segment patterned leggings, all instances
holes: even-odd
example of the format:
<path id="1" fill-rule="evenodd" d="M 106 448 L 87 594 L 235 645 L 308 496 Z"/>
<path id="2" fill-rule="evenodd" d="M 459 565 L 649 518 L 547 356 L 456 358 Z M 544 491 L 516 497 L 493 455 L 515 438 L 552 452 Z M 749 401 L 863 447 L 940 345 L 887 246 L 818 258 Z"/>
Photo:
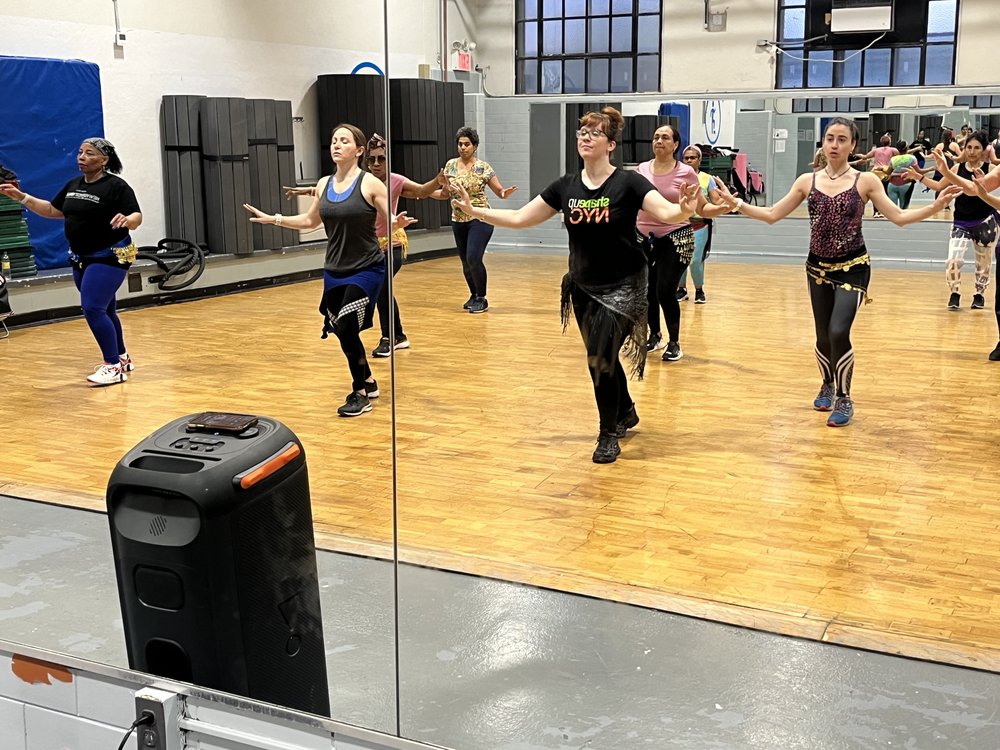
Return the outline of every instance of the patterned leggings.
<path id="1" fill-rule="evenodd" d="M 824 383 L 833 385 L 837 396 L 849 396 L 850 392 L 855 360 L 850 333 L 856 314 L 865 297 L 860 291 L 826 283 L 817 284 L 811 278 L 808 282 L 816 333 L 815 355 Z"/>
<path id="2" fill-rule="evenodd" d="M 998 229 L 995 215 L 991 215 L 980 224 L 970 228 L 952 226 L 946 270 L 946 281 L 952 293 L 960 293 L 961 271 L 964 264 L 966 250 L 971 246 L 973 247 L 976 267 L 975 282 L 975 293 L 982 295 L 990 283 L 993 250 L 997 240 Z"/>

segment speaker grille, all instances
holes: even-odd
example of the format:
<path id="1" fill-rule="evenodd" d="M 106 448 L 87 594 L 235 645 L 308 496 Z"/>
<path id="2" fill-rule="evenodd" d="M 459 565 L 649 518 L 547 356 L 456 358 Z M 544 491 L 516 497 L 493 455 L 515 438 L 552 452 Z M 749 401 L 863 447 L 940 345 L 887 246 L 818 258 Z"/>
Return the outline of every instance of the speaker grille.
<path id="1" fill-rule="evenodd" d="M 149 527 L 149 532 L 151 536 L 160 536 L 166 531 L 167 519 L 161 515 L 157 515 L 151 519 Z"/>

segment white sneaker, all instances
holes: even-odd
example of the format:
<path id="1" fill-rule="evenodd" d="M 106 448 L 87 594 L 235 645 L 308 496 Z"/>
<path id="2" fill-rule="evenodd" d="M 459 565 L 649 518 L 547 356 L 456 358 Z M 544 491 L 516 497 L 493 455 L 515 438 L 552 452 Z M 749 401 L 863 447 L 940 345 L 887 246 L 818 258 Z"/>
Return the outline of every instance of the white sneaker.
<path id="1" fill-rule="evenodd" d="M 125 382 L 128 378 L 123 363 L 117 364 L 104 364 L 97 368 L 95 372 L 86 378 L 92 385 L 103 386 L 115 384 L 121 382 Z"/>
<path id="2" fill-rule="evenodd" d="M 131 357 L 127 353 L 120 356 L 120 363 L 125 372 L 131 372 L 135 369 Z"/>

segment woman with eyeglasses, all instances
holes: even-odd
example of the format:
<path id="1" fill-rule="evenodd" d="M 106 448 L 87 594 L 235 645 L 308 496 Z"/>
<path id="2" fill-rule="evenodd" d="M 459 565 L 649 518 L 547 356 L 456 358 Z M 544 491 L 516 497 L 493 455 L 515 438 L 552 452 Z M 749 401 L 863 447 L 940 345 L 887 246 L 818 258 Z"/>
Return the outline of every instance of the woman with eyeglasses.
<path id="1" fill-rule="evenodd" d="M 490 205 L 485 193 L 487 185 L 500 199 L 506 199 L 517 190 L 517 186 L 503 187 L 491 165 L 477 156 L 480 140 L 476 129 L 462 126 L 455 135 L 459 157 L 448 160 L 443 169 L 441 183 L 443 187 L 449 184 L 459 184 L 469 194 L 472 206 L 488 209 Z M 471 295 L 462 307 L 474 314 L 485 313 L 489 307 L 487 299 L 487 271 L 483 260 L 488 243 L 493 233 L 493 226 L 473 217 L 453 204 L 452 227 L 464 274 Z"/>
<path id="2" fill-rule="evenodd" d="M 389 274 L 395 277 L 405 261 L 408 247 L 408 238 L 404 228 L 400 227 L 391 233 L 391 243 L 392 261 L 386 267 L 386 276 L 376 306 L 378 311 L 381 333 L 379 344 L 372 352 L 373 357 L 388 358 L 393 350 L 409 349 L 410 343 L 402 328 L 398 304 L 394 297 L 392 301 L 394 327 L 390 332 L 390 313 Z M 430 197 L 445 201 L 449 195 L 441 188 L 437 177 L 424 184 L 419 184 L 400 174 L 388 172 L 386 166 L 386 140 L 376 133 L 368 140 L 366 162 L 372 175 L 387 185 L 390 197 L 390 209 L 392 213 L 396 212 L 400 197 L 417 200 Z M 387 224 L 387 216 L 379 212 L 376 217 L 376 232 L 381 249 L 386 252 L 391 244 Z"/>
<path id="3" fill-rule="evenodd" d="M 694 249 L 689 267 L 695 287 L 695 304 L 705 304 L 707 300 L 703 287 L 704 283 L 704 262 L 710 251 L 712 227 L 712 219 L 695 214 L 691 218 L 691 225 L 694 235 Z M 692 144 L 683 151 L 683 163 L 696 171 L 703 197 L 715 205 L 726 206 L 723 202 L 724 195 L 728 193 L 714 177 L 700 170 L 702 155 L 701 148 Z M 676 296 L 680 302 L 688 298 L 686 283 L 688 267 L 682 273 Z M 724 208 L 728 212 L 728 205 Z"/>
<path id="4" fill-rule="evenodd" d="M 580 129 L 576 132 L 578 152 L 585 165 L 581 173 L 564 175 L 518 210 L 498 210 L 474 206 L 462 183 L 453 182 L 454 205 L 469 216 L 492 225 L 518 229 L 535 226 L 562 212 L 569 241 L 569 270 L 562 280 L 562 318 L 565 329 L 572 309 L 584 343 L 599 416 L 599 437 L 592 458 L 595 463 L 614 463 L 621 451 L 618 440 L 639 422 L 620 357 L 623 351 L 630 361 L 632 372 L 642 376 L 646 355 L 647 267 L 634 227 L 641 208 L 658 221 L 669 224 L 685 222 L 694 209 L 697 187 L 684 187 L 679 193 L 679 204 L 665 200 L 645 178 L 615 167 L 610 160 L 625 121 L 619 111 L 611 106 L 599 112 L 589 112 L 580 119 Z"/>
<path id="5" fill-rule="evenodd" d="M 649 337 L 647 347 L 650 352 L 664 347 L 659 314 L 662 307 L 668 335 L 662 360 L 675 362 L 684 356 L 679 343 L 680 313 L 678 286 L 694 255 L 695 239 L 691 222 L 686 219 L 672 223 L 663 223 L 643 210 L 638 213 L 637 230 L 643 239 L 649 264 L 648 300 L 649 308 Z M 670 125 L 663 125 L 654 132 L 652 142 L 654 158 L 639 165 L 636 171 L 648 180 L 669 201 L 678 203 L 683 187 L 691 187 L 700 198 L 697 208 L 704 216 L 713 217 L 729 212 L 728 207 L 706 205 L 702 196 L 697 171 L 676 159 L 682 136 Z"/>
<path id="6" fill-rule="evenodd" d="M 815 354 L 822 379 L 821 387 L 813 403 L 813 410 L 830 413 L 826 423 L 829 427 L 844 427 L 853 421 L 854 406 L 851 394 L 855 357 L 850 335 L 857 312 L 868 297 L 871 266 L 862 232 L 863 211 L 869 201 L 891 222 L 901 227 L 930 217 L 961 190 L 955 186 L 945 189 L 934 203 L 919 209 L 901 209 L 889 199 L 876 174 L 856 171 L 849 162 L 861 136 L 853 120 L 835 116 L 827 124 L 822 141 L 827 163 L 823 169 L 802 174 L 796 179 L 787 195 L 769 207 L 752 206 L 739 199 L 732 203 L 733 210 L 770 225 L 786 217 L 803 202 L 807 201 L 810 220 L 809 254 L 805 265 L 816 334 Z"/>
<path id="7" fill-rule="evenodd" d="M 249 221 L 308 231 L 323 224 L 327 234 L 327 246 L 324 267 L 324 290 L 319 309 L 324 316 L 323 339 L 331 332 L 338 338 L 352 377 L 352 390 L 337 411 L 343 417 L 359 416 L 372 409 L 371 400 L 379 396 L 378 386 L 368 364 L 360 333 L 371 326 L 375 305 L 386 275 L 385 251 L 380 248 L 375 229 L 376 214 L 389 215 L 388 192 L 383 182 L 360 168 L 366 148 L 366 138 L 358 128 L 349 124 L 341 124 L 334 128 L 331 139 L 330 152 L 335 168 L 334 174 L 319 181 L 316 190 L 317 194 L 306 213 L 291 216 L 269 215 L 248 204 L 243 205 L 252 215 Z M 416 221 L 402 212 L 392 217 L 392 229 L 404 228 Z"/>

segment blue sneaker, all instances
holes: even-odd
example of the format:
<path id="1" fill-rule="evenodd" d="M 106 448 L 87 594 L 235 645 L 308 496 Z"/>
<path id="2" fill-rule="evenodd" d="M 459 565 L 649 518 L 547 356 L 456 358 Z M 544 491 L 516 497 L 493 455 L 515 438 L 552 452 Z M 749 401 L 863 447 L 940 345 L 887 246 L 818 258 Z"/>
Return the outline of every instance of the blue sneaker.
<path id="1" fill-rule="evenodd" d="M 840 427 L 847 426 L 853 420 L 853 403 L 850 397 L 837 397 L 834 408 L 827 422 L 827 426 L 836 427 Z"/>
<path id="2" fill-rule="evenodd" d="M 822 412 L 830 412 L 833 408 L 833 402 L 835 393 L 832 384 L 824 383 L 814 401 L 814 410 Z"/>

